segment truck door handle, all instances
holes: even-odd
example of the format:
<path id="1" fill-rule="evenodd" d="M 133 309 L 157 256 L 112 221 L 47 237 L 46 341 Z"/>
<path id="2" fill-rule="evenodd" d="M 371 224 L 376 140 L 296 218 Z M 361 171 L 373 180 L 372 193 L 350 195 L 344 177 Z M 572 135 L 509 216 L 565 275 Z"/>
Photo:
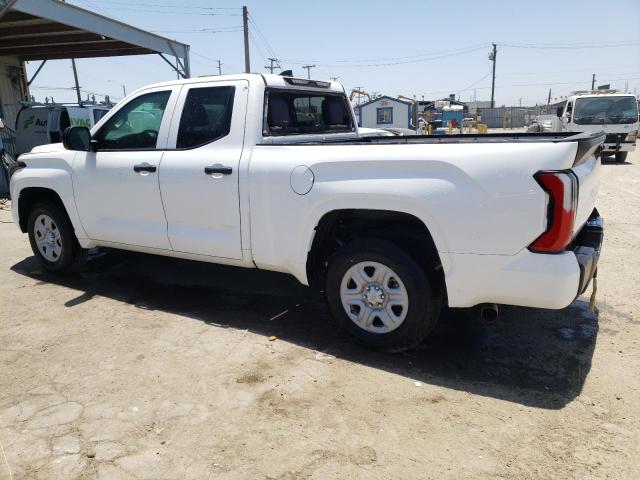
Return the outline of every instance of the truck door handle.
<path id="1" fill-rule="evenodd" d="M 133 168 L 134 172 L 154 172 L 158 169 L 155 165 L 151 165 L 145 162 L 144 163 L 136 165 Z"/>
<path id="2" fill-rule="evenodd" d="M 209 175 L 212 174 L 217 174 L 228 175 L 232 174 L 232 168 L 218 164 L 207 166 L 204 169 L 205 174 Z"/>

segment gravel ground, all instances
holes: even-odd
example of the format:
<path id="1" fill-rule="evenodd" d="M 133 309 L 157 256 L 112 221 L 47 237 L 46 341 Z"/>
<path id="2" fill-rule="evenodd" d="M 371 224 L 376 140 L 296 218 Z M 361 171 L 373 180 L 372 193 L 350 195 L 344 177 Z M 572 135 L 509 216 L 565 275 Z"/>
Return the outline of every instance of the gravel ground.
<path id="1" fill-rule="evenodd" d="M 32 257 L 26 236 L 19 232 L 7 211 L 0 211 L 0 437 L 0 479 L 70 479 L 74 478 L 195 479 L 401 478 L 640 479 L 640 254 L 640 153 L 635 152 L 625 164 L 607 163 L 597 205 L 606 220 L 606 240 L 599 273 L 598 311 L 589 313 L 585 296 L 560 312 L 504 306 L 498 321 L 489 325 L 477 320 L 476 311 L 449 312 L 443 326 L 417 350 L 403 355 L 383 355 L 359 348 L 336 333 L 322 302 L 287 276 L 114 251 L 96 252 L 81 273 L 57 278 L 41 272 Z"/>

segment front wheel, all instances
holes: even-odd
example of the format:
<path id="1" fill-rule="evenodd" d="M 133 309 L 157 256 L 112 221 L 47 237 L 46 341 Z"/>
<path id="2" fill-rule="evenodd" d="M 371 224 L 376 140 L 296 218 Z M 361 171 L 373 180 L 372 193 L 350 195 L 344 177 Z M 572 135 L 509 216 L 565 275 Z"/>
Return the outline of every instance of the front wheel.
<path id="1" fill-rule="evenodd" d="M 58 205 L 52 202 L 37 203 L 31 210 L 28 219 L 28 234 L 32 250 L 40 264 L 47 270 L 53 272 L 63 272 L 81 263 L 86 255 L 86 250 L 82 249 L 79 245 L 72 226 L 64 210 Z"/>
<path id="2" fill-rule="evenodd" d="M 405 251 L 389 241 L 371 238 L 355 240 L 337 252 L 330 262 L 326 277 L 326 293 L 329 309 L 341 328 L 360 343 L 375 349 L 391 352 L 406 350 L 417 346 L 434 327 L 440 312 L 440 301 L 423 268 Z"/>
<path id="3" fill-rule="evenodd" d="M 627 157 L 628 152 L 617 152 L 615 155 L 615 160 L 620 163 L 625 162 Z"/>

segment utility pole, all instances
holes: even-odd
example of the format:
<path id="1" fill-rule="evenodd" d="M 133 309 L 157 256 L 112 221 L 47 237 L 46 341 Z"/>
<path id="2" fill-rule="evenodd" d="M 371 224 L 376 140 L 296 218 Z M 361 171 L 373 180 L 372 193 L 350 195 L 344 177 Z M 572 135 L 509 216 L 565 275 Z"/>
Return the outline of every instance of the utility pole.
<path id="1" fill-rule="evenodd" d="M 246 6 L 243 6 L 242 11 L 243 21 L 244 43 L 245 70 L 245 73 L 250 73 L 251 67 L 250 68 L 249 45 L 249 41 L 248 18 L 248 10 Z"/>
<path id="2" fill-rule="evenodd" d="M 75 61 L 72 57 L 71 62 L 72 60 L 72 67 L 74 76 L 76 95 L 77 93 L 77 100 L 79 105 L 82 102 L 79 83 Z"/>
<path id="3" fill-rule="evenodd" d="M 123 93 L 123 98 L 126 97 L 127 93 L 126 95 L 126 88 L 124 84 L 122 85 Z"/>
<path id="4" fill-rule="evenodd" d="M 492 77 L 491 98 L 491 108 L 495 107 L 494 101 L 495 85 L 496 60 L 497 52 L 497 45 L 494 43 L 492 43 L 493 49 L 492 48 L 492 53 L 490 53 L 489 58 L 493 63 L 492 72 Z"/>
<path id="5" fill-rule="evenodd" d="M 302 66 L 302 68 L 307 70 L 308 74 L 308 79 L 311 79 L 310 73 L 310 69 L 313 68 L 317 67 L 316 66 L 315 64 L 311 65 L 306 65 Z"/>
<path id="6" fill-rule="evenodd" d="M 221 60 L 217 60 L 218 65 L 218 69 L 219 75 L 222 75 L 221 64 L 222 66 Z"/>
<path id="7" fill-rule="evenodd" d="M 270 57 L 266 59 L 270 62 L 270 65 L 266 66 L 265 64 L 265 69 L 269 70 L 271 74 L 273 74 L 275 69 L 277 68 L 281 68 L 281 67 L 277 58 L 272 58 Z"/>
<path id="8" fill-rule="evenodd" d="M 330 77 L 330 80 L 335 81 L 337 81 L 342 77 L 336 76 L 332 77 Z"/>
<path id="9" fill-rule="evenodd" d="M 593 91 L 595 87 L 595 75 L 597 74 L 593 73 L 592 76 L 591 90 Z"/>

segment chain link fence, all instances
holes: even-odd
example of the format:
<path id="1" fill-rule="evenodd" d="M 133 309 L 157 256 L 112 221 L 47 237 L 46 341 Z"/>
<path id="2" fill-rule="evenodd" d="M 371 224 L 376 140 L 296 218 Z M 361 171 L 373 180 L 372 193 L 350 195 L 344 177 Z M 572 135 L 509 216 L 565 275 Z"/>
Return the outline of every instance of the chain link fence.
<path id="1" fill-rule="evenodd" d="M 538 115 L 550 113 L 555 115 L 555 110 L 551 111 L 550 107 L 542 106 L 537 106 L 533 107 L 509 107 L 487 108 L 477 108 L 478 121 L 485 124 L 490 128 L 521 128 L 530 126 Z"/>

